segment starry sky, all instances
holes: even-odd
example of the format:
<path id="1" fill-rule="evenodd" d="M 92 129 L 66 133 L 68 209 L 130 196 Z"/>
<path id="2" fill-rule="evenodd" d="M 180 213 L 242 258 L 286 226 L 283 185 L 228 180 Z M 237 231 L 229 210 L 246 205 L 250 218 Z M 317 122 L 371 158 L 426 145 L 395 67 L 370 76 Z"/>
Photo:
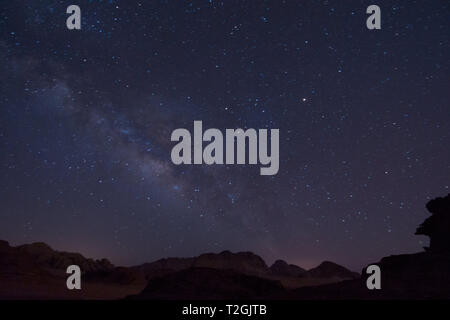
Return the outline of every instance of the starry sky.
<path id="1" fill-rule="evenodd" d="M 425 206 L 428 199 L 449 194 L 450 176 L 450 4 L 445 1 L 336 1 L 330 0 L 254 1 L 80 1 L 0 1 L 0 238 L 15 244 L 43 241 L 60 250 L 76 251 L 91 257 L 106 257 L 116 264 L 131 265 L 170 256 L 191 256 L 206 252 L 253 251 L 270 263 L 279 258 L 309 268 L 327 259 L 357 269 L 386 255 L 419 251 L 428 244 L 427 238 L 413 235 L 416 227 L 428 216 Z M 280 167 L 277 176 L 260 176 L 259 165 L 174 165 L 170 160 L 172 130 L 180 127 L 193 131 L 193 120 L 203 120 L 203 128 L 276 128 L 280 130 Z M 66 29 L 66 7 L 73 3 L 81 6 L 81 31 Z M 381 7 L 382 30 L 366 29 L 366 8 L 373 3 Z"/>

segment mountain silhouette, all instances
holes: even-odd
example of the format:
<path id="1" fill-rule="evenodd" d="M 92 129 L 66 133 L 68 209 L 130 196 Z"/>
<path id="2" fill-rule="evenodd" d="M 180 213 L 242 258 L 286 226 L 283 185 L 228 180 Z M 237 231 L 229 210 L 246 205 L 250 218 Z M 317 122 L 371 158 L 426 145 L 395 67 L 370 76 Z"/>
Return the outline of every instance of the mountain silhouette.
<path id="1" fill-rule="evenodd" d="M 245 274 L 263 276 L 269 274 L 269 268 L 261 257 L 251 252 L 243 252 L 233 253 L 229 251 L 224 251 L 218 254 L 211 253 L 198 256 L 193 262 L 192 267 L 198 267 L 218 269 L 226 269 L 231 270 Z"/>
<path id="2" fill-rule="evenodd" d="M 307 270 L 282 260 L 277 260 L 269 267 L 261 257 L 251 252 L 236 252 L 225 251 L 218 253 L 205 253 L 196 257 L 182 258 L 177 257 L 160 259 L 153 262 L 131 267 L 116 267 L 106 259 L 93 260 L 78 253 L 57 251 L 44 243 L 34 243 L 12 247 L 5 241 L 0 241 L 0 299 L 119 299 L 127 297 L 131 299 L 323 299 L 450 299 L 450 293 L 450 195 L 430 200 L 426 206 L 431 215 L 416 229 L 416 234 L 430 237 L 430 244 L 423 252 L 388 256 L 375 263 L 381 270 L 381 290 L 369 290 L 365 284 L 369 276 L 364 267 L 361 275 L 335 263 L 326 260 L 313 269 Z M 70 291 L 66 289 L 66 267 L 74 264 L 81 267 L 83 274 L 83 291 Z"/>
<path id="3" fill-rule="evenodd" d="M 332 262 L 328 261 L 324 261 L 318 266 L 312 269 L 308 270 L 306 274 L 310 277 L 317 278 L 331 278 L 335 277 L 341 279 L 356 279 L 360 277 L 360 274 L 353 272 L 349 270 L 344 267 Z"/>
<path id="4" fill-rule="evenodd" d="M 211 283 L 216 281 L 216 287 L 208 289 L 217 293 L 209 297 L 226 298 L 232 287 L 236 294 L 231 297 L 270 296 L 283 293 L 285 289 L 297 288 L 306 285 L 316 285 L 344 280 L 348 278 L 347 273 L 354 274 L 343 267 L 335 264 L 325 272 L 317 272 L 324 266 L 311 269 L 311 273 L 300 267 L 278 260 L 269 268 L 261 257 L 251 252 L 236 252 L 225 251 L 218 253 L 207 253 L 188 258 L 166 258 L 132 267 L 116 267 L 106 259 L 95 260 L 85 257 L 79 253 L 56 251 L 46 244 L 41 242 L 11 247 L 7 241 L 0 241 L 0 298 L 61 299 L 99 299 L 122 298 L 133 295 L 136 299 L 172 297 L 201 298 L 205 292 L 209 292 L 202 282 Z M 79 265 L 83 274 L 83 292 L 67 291 L 65 283 L 67 277 L 66 270 L 69 265 Z M 199 288 L 198 294 L 194 294 L 190 288 Z M 145 288 L 141 297 L 138 293 Z M 180 285 L 174 285 L 173 281 L 177 281 Z M 218 285 L 223 281 L 223 287 Z M 155 292 L 156 284 L 159 289 Z M 11 288 L 15 288 L 12 293 Z"/>
<path id="5" fill-rule="evenodd" d="M 36 243 L 23 245 L 15 247 L 10 246 L 8 242 L 0 240 L 0 299 L 117 299 L 138 292 L 143 289 L 146 283 L 144 278 L 138 273 L 128 268 L 114 266 L 106 259 L 97 260 L 89 259 L 78 253 L 62 252 L 54 250 L 45 243 Z M 80 266 L 83 274 L 83 290 L 67 290 L 66 283 L 67 276 L 66 271 L 67 267 L 74 264 Z"/>
<path id="6" fill-rule="evenodd" d="M 297 277 L 301 277 L 306 276 L 306 270 L 298 266 L 293 264 L 289 264 L 283 260 L 276 260 L 270 267 L 270 271 L 272 275 L 278 276 Z"/>
<path id="7" fill-rule="evenodd" d="M 155 277 L 161 276 L 186 269 L 192 266 L 192 264 L 195 258 L 178 258 L 165 258 L 149 263 L 144 263 L 144 264 L 132 267 L 130 269 L 134 270 L 142 274 L 147 280 L 151 279 Z"/>
<path id="8" fill-rule="evenodd" d="M 428 202 L 426 206 L 427 210 L 433 215 L 426 219 L 417 229 L 415 235 L 427 235 L 430 239 L 430 246 L 425 248 L 427 251 L 431 251 L 435 253 L 450 253 L 450 193 L 445 197 L 439 197 Z"/>
<path id="9" fill-rule="evenodd" d="M 31 257 L 35 260 L 35 262 L 45 267 L 57 269 L 66 269 L 68 265 L 77 265 L 86 273 L 112 270 L 114 267 L 107 259 L 95 260 L 87 258 L 78 253 L 73 253 L 56 251 L 46 244 L 41 242 L 22 245 L 15 248 L 17 251 L 22 252 Z"/>

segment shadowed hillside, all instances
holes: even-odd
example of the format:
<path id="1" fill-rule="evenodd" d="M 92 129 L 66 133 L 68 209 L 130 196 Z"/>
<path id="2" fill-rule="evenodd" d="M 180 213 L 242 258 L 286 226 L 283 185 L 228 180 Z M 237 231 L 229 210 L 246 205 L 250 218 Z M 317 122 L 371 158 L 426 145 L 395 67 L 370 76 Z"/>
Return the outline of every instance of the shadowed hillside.
<path id="1" fill-rule="evenodd" d="M 5 241 L 0 241 L 0 299 L 117 299 L 140 291 L 146 284 L 142 275 L 123 267 L 114 267 L 107 259 L 95 260 L 86 258 L 80 254 L 56 251 L 44 243 L 36 243 L 13 247 Z M 83 273 L 82 290 L 67 290 L 66 285 L 66 267 L 74 264 L 80 266 Z"/>
<path id="2" fill-rule="evenodd" d="M 97 260 L 86 258 L 78 253 L 60 252 L 43 243 L 35 243 L 12 247 L 5 241 L 0 241 L 0 298 L 13 299 L 116 299 L 131 295 L 136 295 L 146 287 L 139 299 L 150 298 L 160 299 L 165 298 L 177 299 L 181 297 L 195 299 L 208 297 L 223 298 L 230 297 L 237 298 L 266 297 L 281 294 L 287 289 L 329 283 L 354 278 L 360 276 L 339 265 L 327 262 L 309 271 L 278 259 L 270 268 L 257 254 L 249 252 L 234 253 L 227 251 L 203 254 L 197 257 L 187 258 L 167 258 L 133 267 L 116 267 L 105 259 Z M 82 274 L 82 291 L 66 290 L 66 268 L 72 264 L 80 266 Z"/>
<path id="3" fill-rule="evenodd" d="M 430 237 L 430 246 L 423 252 L 385 257 L 375 264 L 381 268 L 381 290 L 368 290 L 366 285 L 367 275 L 364 267 L 362 276 L 328 260 L 314 268 L 307 270 L 279 259 L 269 267 L 262 258 L 251 252 L 233 252 L 210 253 L 188 258 L 167 258 L 133 267 L 116 267 L 105 259 L 97 260 L 89 259 L 78 253 L 56 251 L 44 243 L 36 243 L 12 247 L 5 241 L 0 241 L 0 298 L 7 299 L 118 299 L 128 297 L 132 299 L 437 299 L 450 298 L 450 195 L 432 200 L 426 206 L 432 215 L 418 227 L 416 233 Z M 82 291 L 70 291 L 66 289 L 66 268 L 73 264 L 80 266 L 83 273 Z"/>
<path id="4" fill-rule="evenodd" d="M 230 269 L 219 269 L 194 267 L 188 269 L 173 273 L 162 277 L 158 277 L 149 281 L 147 286 L 139 295 L 130 297 L 130 299 L 182 299 L 186 300 L 191 299 L 207 300 L 226 299 L 259 299 L 268 297 L 283 293 L 285 290 L 280 282 L 246 274 L 237 272 Z"/>

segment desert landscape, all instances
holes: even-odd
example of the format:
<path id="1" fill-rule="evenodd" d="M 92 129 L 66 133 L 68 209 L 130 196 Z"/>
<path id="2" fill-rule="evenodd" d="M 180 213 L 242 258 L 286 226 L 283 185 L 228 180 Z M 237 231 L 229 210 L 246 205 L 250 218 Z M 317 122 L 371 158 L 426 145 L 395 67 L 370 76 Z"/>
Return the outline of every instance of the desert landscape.
<path id="1" fill-rule="evenodd" d="M 359 278 L 359 274 L 331 262 L 324 262 L 315 268 L 309 270 L 278 260 L 269 267 L 262 258 L 250 252 L 242 252 L 234 253 L 227 251 L 216 254 L 210 253 L 190 258 L 166 258 L 134 267 L 116 267 L 106 259 L 96 260 L 85 258 L 82 254 L 56 251 L 44 243 L 35 243 L 12 247 L 5 240 L 0 243 L 0 298 L 5 299 L 120 299 L 129 296 L 136 298 L 193 298 L 200 294 L 205 298 L 221 298 L 227 295 L 244 298 L 261 297 L 305 286 L 317 285 Z M 66 267 L 74 264 L 80 266 L 83 273 L 82 290 L 67 290 L 66 285 Z M 197 288 L 196 284 L 201 282 L 204 288 Z M 205 288 L 210 288 L 210 292 Z"/>
<path id="2" fill-rule="evenodd" d="M 98 260 L 87 258 L 78 253 L 56 251 L 44 243 L 36 243 L 12 246 L 6 241 L 0 241 L 0 299 L 71 299 L 94 300 L 126 299 L 177 300 L 202 299 L 206 300 L 225 299 L 319 299 L 441 299 L 450 298 L 450 276 L 449 225 L 450 195 L 430 200 L 426 206 L 431 215 L 417 228 L 416 234 L 430 236 L 430 245 L 422 252 L 389 256 L 371 264 L 375 264 L 381 268 L 381 290 L 368 290 L 366 284 L 368 275 L 364 267 L 360 274 L 330 261 L 325 261 L 316 267 L 308 270 L 278 259 L 270 266 L 259 256 L 251 252 L 236 252 L 225 251 L 218 253 L 206 253 L 195 257 L 183 258 L 178 257 L 166 258 L 136 266 L 127 267 L 115 266 L 105 258 Z M 71 265 L 78 265 L 82 272 L 82 290 L 68 290 L 66 286 L 66 268 Z"/>

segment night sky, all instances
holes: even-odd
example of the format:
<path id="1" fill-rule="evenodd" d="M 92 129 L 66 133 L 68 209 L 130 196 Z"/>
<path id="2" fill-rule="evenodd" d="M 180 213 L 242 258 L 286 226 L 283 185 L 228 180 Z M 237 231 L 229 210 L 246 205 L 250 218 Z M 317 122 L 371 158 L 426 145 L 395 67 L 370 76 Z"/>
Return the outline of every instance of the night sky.
<path id="1" fill-rule="evenodd" d="M 424 206 L 429 199 L 450 193 L 450 4 L 446 1 L 293 1 L 75 1 L 0 1 L 0 238 L 15 245 L 42 240 L 58 250 L 76 251 L 93 258 L 108 257 L 114 264 L 131 265 L 171 256 L 189 256 L 226 250 L 256 252 L 269 263 L 279 258 L 310 268 L 327 259 L 357 269 L 386 255 L 420 251 L 429 242 L 425 236 L 414 236 L 415 228 L 429 215 Z M 204 129 L 211 128 L 275 128 L 280 130 L 280 167 L 277 176 L 260 176 L 260 165 L 174 165 L 170 160 L 172 130 L 183 127 L 193 132 L 193 120 L 202 120 Z M 71 3 L 81 6 L 82 27 L 80 31 L 66 29 L 66 9 Z M 381 7 L 382 30 L 366 29 L 366 8 L 373 3 Z"/>

